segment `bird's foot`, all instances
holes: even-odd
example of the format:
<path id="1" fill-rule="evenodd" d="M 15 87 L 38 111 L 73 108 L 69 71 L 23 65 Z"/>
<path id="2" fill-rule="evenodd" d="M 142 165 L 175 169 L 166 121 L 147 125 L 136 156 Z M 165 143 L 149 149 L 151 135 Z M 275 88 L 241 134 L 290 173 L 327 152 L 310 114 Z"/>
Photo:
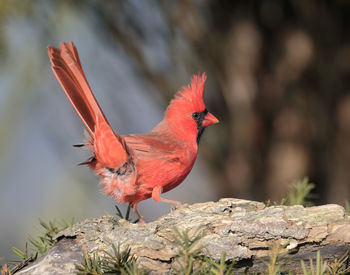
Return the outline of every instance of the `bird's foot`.
<path id="1" fill-rule="evenodd" d="M 145 224 L 146 223 L 143 219 L 139 219 L 138 222 L 138 224 Z"/>
<path id="2" fill-rule="evenodd" d="M 137 203 L 132 203 L 134 204 L 130 204 L 130 205 L 133 209 L 138 218 L 136 222 L 135 220 L 135 224 L 137 222 L 139 224 L 143 224 L 147 223 L 145 222 L 140 214 L 137 209 Z"/>
<path id="3" fill-rule="evenodd" d="M 177 207 L 181 205 L 182 205 L 182 203 L 178 201 L 173 201 L 171 208 L 171 212 L 172 211 L 176 210 Z"/>

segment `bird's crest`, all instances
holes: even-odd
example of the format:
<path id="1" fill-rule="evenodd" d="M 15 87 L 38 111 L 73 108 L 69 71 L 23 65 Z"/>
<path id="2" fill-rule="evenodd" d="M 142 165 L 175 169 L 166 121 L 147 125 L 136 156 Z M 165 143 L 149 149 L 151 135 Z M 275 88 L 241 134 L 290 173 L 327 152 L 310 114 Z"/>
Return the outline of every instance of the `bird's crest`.
<path id="1" fill-rule="evenodd" d="M 186 105 L 190 106 L 190 108 L 194 111 L 201 111 L 205 109 L 205 107 L 203 99 L 204 93 L 204 88 L 206 79 L 207 77 L 205 72 L 201 76 L 200 72 L 199 74 L 195 75 L 191 78 L 191 83 L 188 85 L 183 87 L 180 91 L 175 94 L 175 98 L 172 101 L 172 103 L 183 101 L 187 103 Z"/>

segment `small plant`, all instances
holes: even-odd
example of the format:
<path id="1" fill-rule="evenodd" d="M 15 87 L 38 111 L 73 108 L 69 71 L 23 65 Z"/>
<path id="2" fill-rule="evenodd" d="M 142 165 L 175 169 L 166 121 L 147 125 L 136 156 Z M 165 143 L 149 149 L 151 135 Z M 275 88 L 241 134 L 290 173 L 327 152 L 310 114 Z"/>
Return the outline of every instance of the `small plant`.
<path id="1" fill-rule="evenodd" d="M 309 182 L 307 177 L 304 178 L 294 183 L 290 186 L 286 197 L 282 198 L 283 199 L 279 202 L 271 202 L 269 199 L 265 204 L 266 206 L 279 205 L 284 205 L 289 206 L 296 205 L 311 206 L 314 204 L 309 200 L 315 197 L 311 193 L 311 191 L 315 188 L 314 184 Z"/>
<path id="2" fill-rule="evenodd" d="M 8 265 L 6 264 L 5 264 L 1 266 L 1 270 L 0 271 L 1 275 L 12 275 L 12 273 Z"/>
<path id="3" fill-rule="evenodd" d="M 314 197 L 312 196 L 311 192 L 315 187 L 314 183 L 310 183 L 307 177 L 306 177 L 301 180 L 297 181 L 296 183 L 292 184 L 290 188 L 286 198 L 283 204 L 291 206 L 292 205 L 298 205 L 311 206 L 313 203 L 309 200 Z"/>
<path id="4" fill-rule="evenodd" d="M 101 275 L 104 273 L 103 272 L 100 265 L 101 260 L 97 253 L 98 252 L 94 252 L 91 257 L 86 250 L 88 249 L 83 249 L 83 261 L 81 265 L 76 265 L 76 274 L 81 275 Z"/>
<path id="5" fill-rule="evenodd" d="M 117 211 L 116 216 L 120 218 L 128 221 L 132 223 L 136 223 L 140 220 L 137 219 L 132 221 L 130 217 L 130 212 L 131 208 L 129 203 L 126 214 L 124 216 L 120 209 L 116 204 L 115 207 Z"/>
<path id="6" fill-rule="evenodd" d="M 40 254 L 42 254 L 46 252 L 48 248 L 52 247 L 57 241 L 54 238 L 54 236 L 65 229 L 69 227 L 72 227 L 74 223 L 74 219 L 72 219 L 69 223 L 63 220 L 62 222 L 52 221 L 50 221 L 47 223 L 39 219 L 40 224 L 44 230 L 41 234 L 41 235 L 36 238 L 29 236 L 29 240 L 32 245 L 34 246 L 34 250 Z"/>
<path id="7" fill-rule="evenodd" d="M 25 243 L 25 248 L 24 250 L 14 247 L 12 249 L 13 253 L 21 260 L 13 260 L 9 262 L 13 267 L 8 274 L 12 274 L 18 271 L 27 265 L 27 264 L 36 260 L 38 256 L 46 252 L 49 247 L 53 246 L 56 242 L 54 236 L 61 231 L 69 227 L 72 227 L 74 223 L 74 218 L 69 223 L 63 220 L 62 222 L 50 221 L 47 223 L 39 219 L 40 224 L 44 231 L 36 238 L 29 236 L 29 242 L 31 245 L 31 249 L 28 245 L 28 242 Z"/>
<path id="8" fill-rule="evenodd" d="M 102 259 L 102 267 L 105 273 L 107 274 L 111 273 L 114 274 L 118 274 L 118 272 L 121 272 L 121 274 L 145 274 L 149 273 L 144 270 L 139 269 L 137 266 L 135 257 L 131 255 L 131 249 L 129 248 L 121 252 L 120 245 L 118 245 L 117 249 L 113 243 L 112 246 L 113 254 L 104 251 L 106 256 L 105 255 Z M 129 272 L 134 271 L 131 273 Z"/>
<path id="9" fill-rule="evenodd" d="M 263 261 L 266 267 L 266 274 L 271 275 L 283 274 L 282 273 L 282 268 L 286 265 L 288 261 L 284 260 L 283 261 L 283 256 L 285 256 L 285 252 L 281 254 L 281 247 L 280 243 L 276 241 L 269 249 L 269 262 L 267 262 Z"/>
<path id="10" fill-rule="evenodd" d="M 123 251 L 120 250 L 120 245 L 116 248 L 114 244 L 112 244 L 112 248 L 113 252 L 112 254 L 105 251 L 103 251 L 104 256 L 98 256 L 96 251 L 91 255 L 87 254 L 87 250 L 85 247 L 83 254 L 84 258 L 82 264 L 76 266 L 76 274 L 81 275 L 102 275 L 113 274 L 144 275 L 150 273 L 143 269 L 138 268 L 135 257 L 131 255 L 131 249 L 129 248 Z"/>
<path id="11" fill-rule="evenodd" d="M 327 261 L 324 261 L 321 256 L 320 253 L 320 251 L 317 251 L 316 257 L 316 261 L 315 266 L 312 259 L 309 259 L 309 265 L 310 267 L 308 271 L 303 260 L 301 260 L 301 264 L 303 272 L 304 275 L 322 275 L 326 273 L 327 265 Z"/>
<path id="12" fill-rule="evenodd" d="M 149 271 L 142 269 L 141 269 L 137 266 L 136 261 L 132 261 L 130 265 L 125 266 L 125 270 L 122 270 L 121 274 L 124 275 L 145 275 L 149 274 Z"/>
<path id="13" fill-rule="evenodd" d="M 347 262 L 349 259 L 349 252 L 347 252 L 339 259 L 334 260 L 332 263 L 328 265 L 328 274 L 333 275 L 337 275 L 350 274 L 350 268 L 348 265 L 347 267 Z"/>
<path id="14" fill-rule="evenodd" d="M 176 228 L 174 228 L 175 235 L 175 239 L 180 243 L 181 249 L 177 253 L 175 258 L 176 258 L 175 268 L 176 274 L 185 274 L 183 275 L 195 274 L 199 271 L 194 271 L 194 262 L 197 261 L 202 260 L 199 253 L 203 250 L 203 246 L 198 246 L 199 241 L 204 237 L 204 232 L 195 232 L 191 238 L 188 231 L 190 230 L 180 231 Z"/>
<path id="15" fill-rule="evenodd" d="M 210 258 L 202 256 L 201 251 L 205 248 L 201 245 L 199 245 L 199 241 L 205 236 L 205 231 L 199 232 L 194 232 L 191 237 L 189 231 L 190 230 L 180 231 L 174 227 L 175 237 L 176 241 L 180 244 L 180 248 L 175 257 L 175 261 L 173 267 L 175 274 L 182 274 L 186 275 L 199 274 L 222 275 L 230 275 L 234 274 L 233 268 L 235 263 L 227 263 L 226 258 L 226 253 L 222 251 L 220 262 L 216 262 Z"/>
<path id="16" fill-rule="evenodd" d="M 32 256 L 32 255 L 33 254 L 29 255 L 28 245 L 27 241 L 25 245 L 25 250 L 23 251 L 15 247 L 12 248 L 13 253 L 22 260 L 20 261 L 19 262 L 27 260 L 28 258 Z M 36 256 L 35 257 L 36 259 Z"/>
<path id="17" fill-rule="evenodd" d="M 205 258 L 205 262 L 209 264 L 209 272 L 207 273 L 203 273 L 201 274 L 220 275 L 233 275 L 234 273 L 233 269 L 234 265 L 234 262 L 232 262 L 228 264 L 226 262 L 226 253 L 224 252 L 222 252 L 220 260 L 220 262 L 218 263 L 209 258 Z"/>
<path id="18" fill-rule="evenodd" d="M 346 200 L 345 203 L 345 211 L 348 216 L 350 215 L 350 204 L 349 200 Z"/>

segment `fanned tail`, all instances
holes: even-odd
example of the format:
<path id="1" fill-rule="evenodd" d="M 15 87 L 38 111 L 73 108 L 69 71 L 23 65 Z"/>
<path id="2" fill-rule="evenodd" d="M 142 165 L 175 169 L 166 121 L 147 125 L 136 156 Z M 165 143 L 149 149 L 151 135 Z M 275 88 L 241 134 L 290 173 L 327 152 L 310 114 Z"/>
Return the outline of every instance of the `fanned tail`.
<path id="1" fill-rule="evenodd" d="M 93 94 L 85 76 L 82 68 L 77 50 L 72 42 L 62 42 L 59 49 L 51 46 L 48 47 L 48 55 L 51 61 L 52 69 L 63 89 L 85 126 L 91 137 L 91 147 L 100 165 L 106 167 L 117 168 L 128 161 L 130 153 L 123 138 L 113 131 Z M 87 164 L 96 163 L 94 157 L 81 164 Z"/>
<path id="2" fill-rule="evenodd" d="M 48 54 L 52 65 L 52 69 L 63 89 L 85 126 L 91 137 L 94 138 L 94 134 L 96 121 L 96 118 L 99 114 L 108 124 L 108 122 L 93 94 L 84 74 L 80 61 L 78 53 L 76 48 L 72 42 L 62 42 L 59 49 L 51 46 L 48 47 Z"/>

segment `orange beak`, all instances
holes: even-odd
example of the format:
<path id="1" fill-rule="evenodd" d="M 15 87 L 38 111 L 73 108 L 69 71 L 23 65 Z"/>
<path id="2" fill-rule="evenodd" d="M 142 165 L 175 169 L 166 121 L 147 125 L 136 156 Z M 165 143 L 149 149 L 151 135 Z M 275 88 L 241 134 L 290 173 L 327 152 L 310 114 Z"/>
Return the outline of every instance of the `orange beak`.
<path id="1" fill-rule="evenodd" d="M 205 116 L 203 120 L 202 125 L 204 127 L 210 126 L 210 125 L 218 123 L 219 121 L 215 116 L 208 112 L 206 116 Z"/>

